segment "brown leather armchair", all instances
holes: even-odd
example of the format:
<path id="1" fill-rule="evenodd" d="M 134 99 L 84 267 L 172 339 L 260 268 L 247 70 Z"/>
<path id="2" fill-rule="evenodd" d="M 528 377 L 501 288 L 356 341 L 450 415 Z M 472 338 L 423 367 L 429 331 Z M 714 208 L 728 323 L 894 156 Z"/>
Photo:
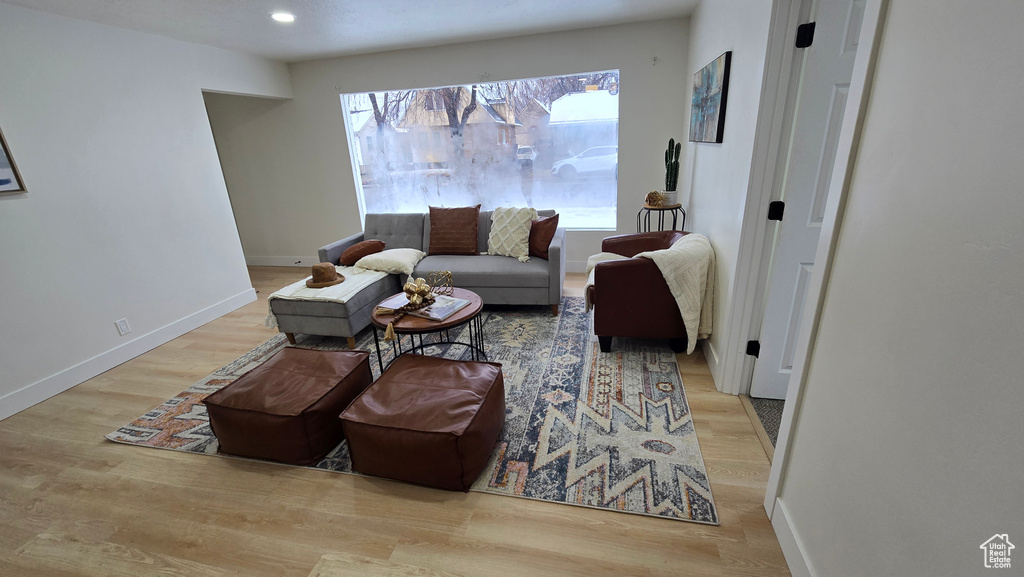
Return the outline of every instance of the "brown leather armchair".
<path id="1" fill-rule="evenodd" d="M 673 352 L 685 352 L 687 343 L 686 331 L 678 306 L 654 260 L 644 258 L 630 258 L 597 263 L 594 284 L 588 288 L 590 300 L 594 307 L 594 329 L 603 352 L 610 352 L 612 337 L 655 338 L 668 338 Z M 641 252 L 666 249 L 688 233 L 677 231 L 653 232 L 622 235 L 605 238 L 602 243 L 602 251 L 632 257 Z"/>

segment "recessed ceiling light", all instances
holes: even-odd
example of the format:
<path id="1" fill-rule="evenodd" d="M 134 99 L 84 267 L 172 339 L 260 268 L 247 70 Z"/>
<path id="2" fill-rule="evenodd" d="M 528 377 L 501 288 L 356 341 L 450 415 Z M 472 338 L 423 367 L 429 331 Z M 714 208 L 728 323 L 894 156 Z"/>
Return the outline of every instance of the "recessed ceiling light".
<path id="1" fill-rule="evenodd" d="M 294 22 L 295 16 L 292 14 L 284 12 L 277 12 L 272 14 L 272 18 L 276 21 L 286 23 Z"/>

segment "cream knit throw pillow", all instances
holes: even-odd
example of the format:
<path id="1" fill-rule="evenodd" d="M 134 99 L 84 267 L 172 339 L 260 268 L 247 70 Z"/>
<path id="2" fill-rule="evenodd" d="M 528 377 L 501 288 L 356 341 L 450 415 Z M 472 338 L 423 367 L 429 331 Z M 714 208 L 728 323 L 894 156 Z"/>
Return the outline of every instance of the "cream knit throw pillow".
<path id="1" fill-rule="evenodd" d="M 529 235 L 532 221 L 538 218 L 537 211 L 533 208 L 517 208 L 497 207 L 492 214 L 487 254 L 515 257 L 522 262 L 529 262 Z"/>

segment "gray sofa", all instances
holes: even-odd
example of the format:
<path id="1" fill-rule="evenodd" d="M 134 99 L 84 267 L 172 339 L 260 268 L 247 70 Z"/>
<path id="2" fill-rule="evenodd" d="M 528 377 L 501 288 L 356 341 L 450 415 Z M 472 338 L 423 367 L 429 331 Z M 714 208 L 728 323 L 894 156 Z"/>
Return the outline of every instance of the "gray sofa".
<path id="1" fill-rule="evenodd" d="M 548 305 L 556 316 L 562 293 L 565 271 L 565 230 L 558 227 L 549 246 L 549 260 L 533 257 L 525 264 L 511 257 L 487 255 L 430 255 L 421 260 L 414 270 L 414 277 L 426 277 L 431 271 L 451 271 L 454 285 L 478 293 L 485 304 Z M 396 275 L 389 275 L 359 292 L 354 298 L 344 304 L 309 301 L 271 300 L 271 307 L 277 319 L 279 328 L 293 342 L 295 333 L 349 337 L 349 347 L 354 347 L 354 336 L 369 324 L 373 308 L 383 299 L 398 292 L 406 279 Z M 346 249 L 363 240 L 376 239 L 384 241 L 387 248 L 412 248 L 429 252 L 430 225 L 429 214 L 374 214 L 366 214 L 364 231 L 319 248 L 319 261 L 336 263 Z M 485 254 L 491 221 L 491 211 L 481 211 L 478 232 L 478 250 Z M 540 216 L 554 216 L 554 210 L 539 210 Z"/>

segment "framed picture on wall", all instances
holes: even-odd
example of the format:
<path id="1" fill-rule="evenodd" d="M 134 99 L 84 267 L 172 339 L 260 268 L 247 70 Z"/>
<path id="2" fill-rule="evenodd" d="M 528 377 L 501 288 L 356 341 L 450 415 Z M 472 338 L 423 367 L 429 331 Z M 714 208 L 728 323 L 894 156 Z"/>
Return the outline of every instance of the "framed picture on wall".
<path id="1" fill-rule="evenodd" d="M 26 192 L 25 187 L 1 130 L 0 131 L 0 194 Z"/>
<path id="2" fill-rule="evenodd" d="M 724 126 L 730 73 L 731 51 L 727 51 L 699 71 L 694 74 L 690 124 L 689 141 L 719 143 L 723 142 Z"/>

